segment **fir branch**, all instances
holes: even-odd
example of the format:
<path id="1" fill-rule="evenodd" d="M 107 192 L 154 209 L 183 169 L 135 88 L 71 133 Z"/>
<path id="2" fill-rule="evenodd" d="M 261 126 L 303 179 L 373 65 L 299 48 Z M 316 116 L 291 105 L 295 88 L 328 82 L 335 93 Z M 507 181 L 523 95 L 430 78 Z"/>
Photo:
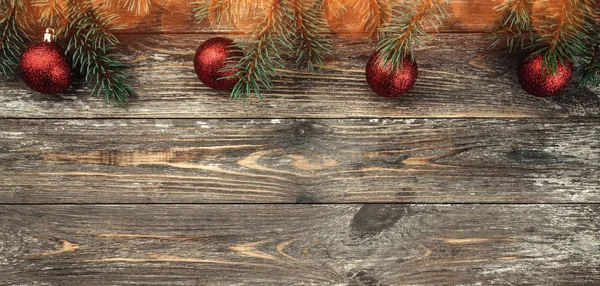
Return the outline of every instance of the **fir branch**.
<path id="1" fill-rule="evenodd" d="M 92 93 L 98 96 L 104 96 L 106 103 L 123 104 L 127 102 L 127 98 L 134 95 L 128 74 L 123 70 L 128 67 L 118 59 L 122 56 L 116 52 L 119 41 L 110 31 L 111 24 L 116 20 L 117 16 L 108 12 L 106 7 L 93 7 L 87 3 L 81 3 L 76 0 L 70 0 L 68 14 L 70 22 L 65 31 L 65 35 L 68 40 L 67 50 L 72 56 L 74 65 L 85 77 L 87 83 L 94 84 Z"/>
<path id="2" fill-rule="evenodd" d="M 109 11 L 115 12 L 124 10 L 126 13 L 135 15 L 136 16 L 144 16 L 149 14 L 152 4 L 153 0 L 79 0 L 87 5 L 92 5 L 93 9 L 103 9 Z M 36 1 L 57 1 L 55 0 L 33 0 Z M 58 0 L 61 1 L 66 1 L 64 0 Z M 72 0 L 65 0 L 70 1 Z"/>
<path id="3" fill-rule="evenodd" d="M 323 10 L 328 12 L 332 15 L 337 19 L 341 18 L 347 10 L 345 6 L 342 2 L 342 0 L 327 0 L 327 1 L 323 3 Z"/>
<path id="4" fill-rule="evenodd" d="M 132 13 L 133 13 L 137 16 L 149 15 L 151 6 L 153 0 L 119 0 L 119 5 L 120 3 L 121 7 L 125 8 L 127 12 Z"/>
<path id="5" fill-rule="evenodd" d="M 241 0 L 215 0 L 210 6 L 207 12 L 210 14 L 215 16 L 213 22 L 211 22 L 211 26 L 220 26 L 224 22 L 232 22 L 237 21 L 237 17 L 240 15 L 234 10 L 241 2 Z M 222 17 L 225 16 L 225 19 Z"/>
<path id="6" fill-rule="evenodd" d="M 370 37 L 373 33 L 378 32 L 388 24 L 392 16 L 392 9 L 391 5 L 390 0 L 363 0 L 361 1 L 353 1 L 354 8 L 358 9 L 360 21 L 362 21 L 365 23 L 364 30 L 370 34 Z"/>
<path id="7" fill-rule="evenodd" d="M 589 85 L 596 86 L 600 85 L 600 43 L 597 43 L 593 50 L 588 54 L 590 54 L 588 62 L 582 66 L 578 70 L 578 74 L 580 74 L 580 79 L 579 84 L 578 82 L 579 87 L 584 87 Z"/>
<path id="8" fill-rule="evenodd" d="M 224 23 L 231 25 L 231 24 L 238 23 L 243 19 L 256 15 L 263 11 L 259 11 L 262 6 L 260 5 L 266 2 L 254 0 L 214 0 L 210 5 L 208 9 L 208 15 L 214 15 L 210 26 L 220 26 Z M 271 0 L 263 0 L 267 2 L 271 2 Z"/>
<path id="9" fill-rule="evenodd" d="M 67 16 L 66 14 L 67 12 L 66 2 L 61 0 L 32 0 L 32 6 L 38 8 L 40 11 L 40 18 L 38 19 L 38 23 L 45 27 L 50 27 L 54 28 L 57 33 L 61 33 Z"/>
<path id="10" fill-rule="evenodd" d="M 85 0 L 81 1 L 88 4 L 86 5 L 93 5 L 94 9 L 100 8 L 105 9 L 109 9 L 112 11 L 116 11 L 121 9 L 121 3 L 119 3 L 123 0 Z M 65 0 L 68 1 L 72 1 L 70 0 Z M 44 1 L 46 0 L 41 0 Z"/>
<path id="11" fill-rule="evenodd" d="M 393 8 L 393 19 L 389 26 L 382 29 L 382 38 L 379 43 L 378 50 L 383 60 L 383 64 L 390 64 L 396 68 L 401 65 L 405 57 L 409 57 L 412 61 L 414 58 L 412 49 L 414 44 L 425 45 L 421 37 L 431 38 L 426 29 L 431 28 L 437 31 L 438 26 L 441 25 L 442 21 L 449 16 L 446 10 L 447 0 L 416 0 L 412 1 L 404 1 Z"/>
<path id="12" fill-rule="evenodd" d="M 588 19 L 586 23 L 590 35 L 589 42 L 585 45 L 586 47 L 582 53 L 577 56 L 583 61 L 582 65 L 578 68 L 577 73 L 580 77 L 579 84 L 578 82 L 579 87 L 592 86 L 600 86 L 600 4 L 596 4 L 591 0 L 593 2 L 589 3 L 587 11 L 588 11 L 587 17 Z"/>
<path id="13" fill-rule="evenodd" d="M 331 45 L 326 33 L 329 32 L 328 25 L 324 17 L 323 1 L 319 0 L 308 8 L 305 0 L 294 0 L 294 16 L 295 20 L 293 45 L 295 54 L 297 59 L 295 63 L 299 66 L 305 63 L 310 70 L 312 70 L 323 65 L 324 56 L 331 53 Z M 308 5 L 312 4 L 308 1 Z"/>
<path id="14" fill-rule="evenodd" d="M 536 29 L 539 36 L 534 44 L 534 51 L 532 55 L 541 53 L 544 54 L 543 63 L 543 68 L 545 72 L 553 74 L 557 72 L 559 63 L 564 64 L 566 59 L 573 62 L 576 60 L 576 55 L 584 53 L 586 48 L 585 43 L 589 41 L 589 36 L 585 27 L 587 26 L 586 11 L 586 0 L 566 0 L 559 4 L 551 3 L 550 0 L 541 0 L 540 5 L 546 8 L 544 14 L 540 18 L 540 23 Z"/>
<path id="15" fill-rule="evenodd" d="M 194 18 L 196 19 L 197 23 L 201 23 L 202 22 L 208 17 L 210 4 L 206 2 L 210 2 L 210 0 L 192 0 L 191 3 L 193 8 Z"/>
<path id="16" fill-rule="evenodd" d="M 26 45 L 29 40 L 26 31 L 29 25 L 25 18 L 26 14 L 24 0 L 0 0 L 0 74 L 5 75 L 14 73 L 21 54 Z"/>
<path id="17" fill-rule="evenodd" d="M 503 42 L 505 42 L 511 53 L 512 52 L 518 49 L 522 49 L 533 44 L 535 40 L 535 34 L 533 31 L 533 25 L 531 15 L 532 0 L 506 0 L 503 3 L 495 7 L 495 10 L 501 13 L 501 18 L 497 22 L 493 30 L 490 38 L 493 40 L 492 47 L 496 46 Z"/>
<path id="18" fill-rule="evenodd" d="M 223 69 L 230 70 L 234 68 L 238 71 L 230 77 L 239 78 L 239 81 L 232 90 L 230 98 L 234 99 L 242 99 L 245 101 L 250 94 L 254 94 L 262 101 L 262 95 L 261 90 L 264 89 L 270 90 L 273 86 L 271 79 L 278 75 L 276 68 L 283 68 L 283 62 L 278 45 L 281 45 L 289 49 L 293 49 L 290 39 L 293 31 L 290 24 L 294 19 L 294 12 L 291 0 L 270 0 L 269 6 L 267 7 L 264 19 L 258 23 L 250 33 L 257 42 L 250 44 L 241 44 L 240 48 L 247 51 L 242 58 L 232 58 L 228 59 L 229 64 Z"/>

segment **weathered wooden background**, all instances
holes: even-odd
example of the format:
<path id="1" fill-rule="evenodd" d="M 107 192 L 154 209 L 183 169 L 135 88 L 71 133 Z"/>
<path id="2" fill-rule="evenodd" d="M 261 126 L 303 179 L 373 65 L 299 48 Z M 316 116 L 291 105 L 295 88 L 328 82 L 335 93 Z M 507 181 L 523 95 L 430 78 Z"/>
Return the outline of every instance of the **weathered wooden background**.
<path id="1" fill-rule="evenodd" d="M 286 68 L 264 102 L 253 101 L 245 107 L 202 85 L 195 76 L 191 59 L 199 42 L 226 31 L 195 24 L 187 0 L 154 1 L 151 15 L 129 18 L 128 29 L 120 33 L 139 95 L 123 108 L 107 107 L 79 80 L 65 96 L 45 96 L 31 92 L 17 77 L 1 77 L 0 86 L 0 285 L 489 285 L 600 285 L 600 89 L 569 89 L 558 97 L 539 99 L 522 92 L 516 80 L 516 66 L 522 55 L 507 55 L 503 49 L 490 49 L 485 32 L 492 23 L 494 0 L 450 1 L 453 15 L 430 46 L 416 51 L 420 69 L 419 81 L 408 96 L 393 100 L 381 98 L 371 93 L 364 79 L 364 66 L 377 42 L 347 33 L 352 28 L 336 25 L 335 50 L 320 72 Z M 228 35 L 240 39 L 239 32 Z"/>

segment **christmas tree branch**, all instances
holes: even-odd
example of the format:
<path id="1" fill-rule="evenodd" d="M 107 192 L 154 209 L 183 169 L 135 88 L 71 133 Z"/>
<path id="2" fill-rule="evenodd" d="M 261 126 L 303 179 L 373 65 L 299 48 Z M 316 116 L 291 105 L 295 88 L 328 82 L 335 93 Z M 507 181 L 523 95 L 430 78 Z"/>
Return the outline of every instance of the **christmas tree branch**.
<path id="1" fill-rule="evenodd" d="M 493 40 L 492 47 L 496 46 L 502 42 L 505 42 L 511 53 L 517 49 L 522 49 L 534 43 L 535 37 L 531 15 L 532 0 L 507 0 L 494 8 L 503 16 L 498 21 L 494 28 L 491 35 L 491 39 Z"/>
<path id="2" fill-rule="evenodd" d="M 231 24 L 239 23 L 242 19 L 253 19 L 253 16 L 265 11 L 259 11 L 262 7 L 263 1 L 251 0 L 214 0 L 209 6 L 207 13 L 214 16 L 211 23 L 211 26 L 219 26 L 224 23 Z M 266 0 L 267 3 L 270 3 L 270 0 Z"/>
<path id="3" fill-rule="evenodd" d="M 539 36 L 535 43 L 535 50 L 532 55 L 540 53 L 544 54 L 543 63 L 543 67 L 546 72 L 553 74 L 557 72 L 559 63 L 564 63 L 565 59 L 575 61 L 576 55 L 584 53 L 586 48 L 585 44 L 589 41 L 589 37 L 584 28 L 587 24 L 586 13 L 587 8 L 585 0 L 568 0 L 564 1 L 560 4 L 556 4 L 550 0 L 541 0 L 540 4 L 544 7 L 544 15 L 541 16 L 536 30 Z"/>
<path id="4" fill-rule="evenodd" d="M 119 0 L 119 4 L 126 9 L 128 13 L 133 13 L 137 16 L 143 15 L 147 15 L 150 13 L 151 3 L 152 5 L 152 0 Z"/>
<path id="5" fill-rule="evenodd" d="M 32 0 L 32 5 L 40 10 L 40 17 L 38 20 L 39 23 L 46 27 L 50 27 L 56 30 L 56 32 L 61 33 L 64 28 L 63 22 L 65 24 L 67 9 L 65 1 L 55 0 Z"/>
<path id="6" fill-rule="evenodd" d="M 191 3 L 193 8 L 194 16 L 195 20 L 196 19 L 197 23 L 201 23 L 202 22 L 207 18 L 209 14 L 210 0 L 192 0 Z"/>
<path id="7" fill-rule="evenodd" d="M 216 25 L 218 26 L 222 24 L 222 22 L 227 22 L 229 23 L 236 22 L 239 16 L 239 11 L 236 10 L 236 6 L 237 8 L 241 2 L 240 0 L 217 0 L 213 3 L 212 3 L 206 13 L 215 15 L 215 19 L 211 26 Z M 225 19 L 222 17 L 225 16 Z"/>
<path id="8" fill-rule="evenodd" d="M 450 15 L 446 12 L 447 0 L 416 0 L 414 1 L 402 1 L 402 3 L 394 7 L 392 21 L 388 27 L 382 29 L 383 38 L 379 41 L 378 49 L 384 62 L 389 63 L 396 67 L 400 65 L 407 56 L 413 59 L 412 45 L 415 43 L 423 45 L 423 41 L 419 37 L 430 37 L 426 29 L 429 28 L 437 29 L 444 19 Z"/>
<path id="9" fill-rule="evenodd" d="M 29 39 L 26 33 L 26 28 L 28 27 L 28 23 L 24 20 L 25 12 L 24 1 L 20 0 L 0 0 L 0 74 L 7 75 L 15 72 L 22 51 L 25 47 L 26 43 Z"/>
<path id="10" fill-rule="evenodd" d="M 589 85 L 596 86 L 600 85 L 600 46 L 596 45 L 593 52 L 588 62 L 577 70 L 581 77 L 579 83 L 579 87 L 584 87 Z"/>
<path id="11" fill-rule="evenodd" d="M 326 34 L 329 30 L 324 17 L 323 1 L 319 0 L 314 3 L 307 2 L 303 0 L 293 0 L 294 10 L 294 16 L 296 24 L 293 28 L 295 29 L 293 42 L 294 50 L 297 59 L 296 63 L 298 67 L 305 62 L 307 66 L 311 70 L 323 65 L 324 56 L 331 53 L 331 45 Z"/>
<path id="12" fill-rule="evenodd" d="M 131 89 L 129 75 L 123 70 L 128 67 L 118 59 L 122 56 L 115 52 L 120 42 L 109 30 L 112 22 L 116 19 L 115 15 L 111 14 L 103 7 L 93 7 L 88 3 L 82 3 L 76 0 L 71 0 L 69 4 L 68 15 L 70 22 L 65 31 L 65 35 L 68 40 L 67 50 L 72 56 L 74 65 L 85 77 L 87 82 L 94 85 L 92 93 L 98 96 L 103 95 L 107 103 L 123 104 L 127 102 L 127 98 L 134 95 L 132 87 Z"/>
<path id="13" fill-rule="evenodd" d="M 241 48 L 246 50 L 245 56 L 238 58 L 228 58 L 228 63 L 225 69 L 229 70 L 233 68 L 238 70 L 232 77 L 240 79 L 231 92 L 231 98 L 245 100 L 251 94 L 256 94 L 258 98 L 262 100 L 261 89 L 271 89 L 273 86 L 271 78 L 278 75 L 276 68 L 278 67 L 283 68 L 283 62 L 278 45 L 282 45 L 292 50 L 292 45 L 289 40 L 292 33 L 289 22 L 293 21 L 294 12 L 293 7 L 288 0 L 270 0 L 267 7 L 264 19 L 255 26 L 251 33 L 256 42 L 248 45 L 241 45 Z"/>
<path id="14" fill-rule="evenodd" d="M 362 21 L 366 23 L 365 27 L 365 31 L 369 32 L 371 35 L 374 33 L 379 31 L 387 25 L 390 20 L 392 16 L 392 9 L 391 5 L 390 0 L 365 0 L 361 1 L 355 1 L 351 4 L 356 6 L 354 7 L 358 9 L 359 13 L 359 17 Z"/>
<path id="15" fill-rule="evenodd" d="M 345 6 L 341 1 L 343 0 L 328 0 L 323 3 L 323 9 L 324 11 L 328 11 L 330 13 L 337 19 L 343 16 L 343 14 L 347 11 Z"/>
<path id="16" fill-rule="evenodd" d="M 600 85 L 600 4 L 596 4 L 591 0 L 592 2 L 588 7 L 587 12 L 588 10 L 587 30 L 590 31 L 590 40 L 587 44 L 582 54 L 578 55 L 584 62 L 578 69 L 577 71 L 580 76 L 579 85 L 580 87 L 591 86 L 596 86 Z"/>
<path id="17" fill-rule="evenodd" d="M 91 3 L 90 0 L 83 0 L 80 2 L 86 2 L 89 4 L 91 4 L 94 9 L 100 8 L 101 9 L 106 9 L 114 12 L 118 11 L 122 9 L 128 13 L 137 16 L 144 16 L 149 14 L 152 4 L 153 0 L 94 0 Z M 58 1 L 56 0 L 35 0 L 43 2 L 49 1 Z M 66 1 L 64 0 L 57 0 L 60 1 Z"/>

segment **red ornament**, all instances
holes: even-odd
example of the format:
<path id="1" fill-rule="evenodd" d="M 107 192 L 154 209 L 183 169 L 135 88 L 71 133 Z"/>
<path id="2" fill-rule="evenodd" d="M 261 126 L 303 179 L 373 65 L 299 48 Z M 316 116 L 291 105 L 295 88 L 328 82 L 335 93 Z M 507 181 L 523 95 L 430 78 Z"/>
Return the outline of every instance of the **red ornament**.
<path id="1" fill-rule="evenodd" d="M 543 69 L 542 65 L 543 59 L 543 54 L 536 54 L 523 62 L 519 69 L 518 74 L 519 83 L 526 92 L 537 97 L 549 97 L 557 95 L 560 92 L 570 83 L 573 72 L 573 66 L 572 62 L 566 59 L 564 64 L 558 62 L 558 67 L 557 72 L 553 74 Z"/>
<path id="2" fill-rule="evenodd" d="M 194 65 L 195 71 L 198 77 L 203 83 L 211 88 L 218 90 L 232 90 L 239 80 L 236 78 L 225 78 L 235 74 L 238 71 L 235 69 L 224 71 L 221 70 L 226 66 L 225 62 L 227 58 L 234 56 L 244 56 L 243 52 L 233 46 L 234 42 L 230 39 L 221 37 L 217 37 L 205 41 L 197 50 L 194 59 Z"/>
<path id="3" fill-rule="evenodd" d="M 44 42 L 32 44 L 23 52 L 19 62 L 19 71 L 22 79 L 28 87 L 37 92 L 44 94 L 55 94 L 64 92 L 71 85 L 73 74 L 71 67 L 70 62 L 61 49 L 56 44 L 52 43 L 51 38 L 50 29 L 47 29 L 44 40 Z"/>
<path id="4" fill-rule="evenodd" d="M 390 63 L 383 65 L 379 52 L 375 52 L 371 57 L 366 66 L 366 76 L 368 84 L 375 93 L 381 96 L 391 98 L 400 97 L 410 90 L 416 82 L 418 74 L 418 66 L 416 62 L 409 57 L 405 57 L 400 67 L 395 67 Z"/>

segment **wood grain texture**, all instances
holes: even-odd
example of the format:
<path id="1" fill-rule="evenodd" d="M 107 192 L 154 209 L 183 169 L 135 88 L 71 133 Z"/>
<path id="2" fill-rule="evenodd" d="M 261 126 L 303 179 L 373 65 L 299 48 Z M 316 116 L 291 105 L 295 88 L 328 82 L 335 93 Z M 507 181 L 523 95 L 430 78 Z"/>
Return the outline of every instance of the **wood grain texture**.
<path id="1" fill-rule="evenodd" d="M 429 202 L 600 202 L 600 125 L 598 120 L 529 119 L 509 120 L 493 119 L 434 120 L 420 119 L 394 120 L 274 120 L 0 120 L 0 203 L 270 203 Z"/>
<path id="2" fill-rule="evenodd" d="M 90 90 L 79 81 L 65 96 L 46 96 L 32 92 L 18 79 L 4 77 L 0 84 L 0 116 L 4 118 L 381 118 L 392 118 L 535 117 L 598 117 L 600 113 L 600 91 L 586 89 L 578 90 L 572 87 L 559 97 L 542 99 L 531 96 L 522 91 L 517 81 L 516 70 L 519 55 L 507 56 L 501 51 L 490 51 L 483 34 L 443 34 L 430 47 L 416 51 L 420 67 L 419 80 L 409 95 L 395 100 L 378 97 L 369 88 L 364 77 L 364 66 L 377 44 L 373 41 L 352 40 L 347 38 L 336 38 L 336 53 L 328 59 L 325 70 L 316 72 L 296 69 L 282 71 L 282 78 L 275 81 L 277 87 L 267 94 L 264 103 L 253 100 L 243 108 L 241 102 L 229 100 L 227 94 L 211 90 L 200 83 L 193 70 L 192 58 L 199 41 L 207 39 L 210 35 L 129 35 L 124 53 L 129 55 L 128 61 L 134 66 L 132 73 L 137 80 L 136 89 L 139 95 L 125 108 L 106 107 L 101 98 L 90 97 Z"/>
<path id="3" fill-rule="evenodd" d="M 600 211 L 599 205 L 337 205 L 151 205 L 99 205 L 93 206 L 64 205 L 60 206 L 0 206 L 0 285 L 314 285 L 347 285 L 366 286 L 399 285 L 595 285 L 600 281 L 600 223 L 597 218 Z"/>
<path id="4" fill-rule="evenodd" d="M 377 44 L 361 35 L 348 35 L 343 23 L 334 36 L 335 47 L 323 70 L 314 72 L 296 68 L 285 69 L 264 102 L 253 101 L 245 106 L 203 86 L 194 75 L 192 59 L 199 42 L 219 34 L 242 40 L 240 27 L 214 29 L 194 23 L 189 0 L 155 0 L 150 16 L 123 18 L 124 30 L 119 33 L 127 63 L 131 64 L 138 97 L 122 108 L 107 107 L 78 79 L 67 95 L 50 97 L 32 93 L 17 77 L 0 77 L 0 285 L 208 285 L 212 286 L 271 285 L 374 286 L 419 285 L 599 285 L 600 276 L 600 88 L 577 90 L 571 87 L 559 97 L 538 99 L 523 93 L 516 80 L 516 66 L 522 55 L 507 56 L 503 50 L 491 50 L 483 32 L 490 28 L 497 0 L 450 0 L 451 19 L 445 22 L 440 36 L 428 47 L 416 49 L 420 70 L 418 83 L 408 96 L 395 100 L 379 98 L 370 91 L 364 78 L 364 66 Z"/>

